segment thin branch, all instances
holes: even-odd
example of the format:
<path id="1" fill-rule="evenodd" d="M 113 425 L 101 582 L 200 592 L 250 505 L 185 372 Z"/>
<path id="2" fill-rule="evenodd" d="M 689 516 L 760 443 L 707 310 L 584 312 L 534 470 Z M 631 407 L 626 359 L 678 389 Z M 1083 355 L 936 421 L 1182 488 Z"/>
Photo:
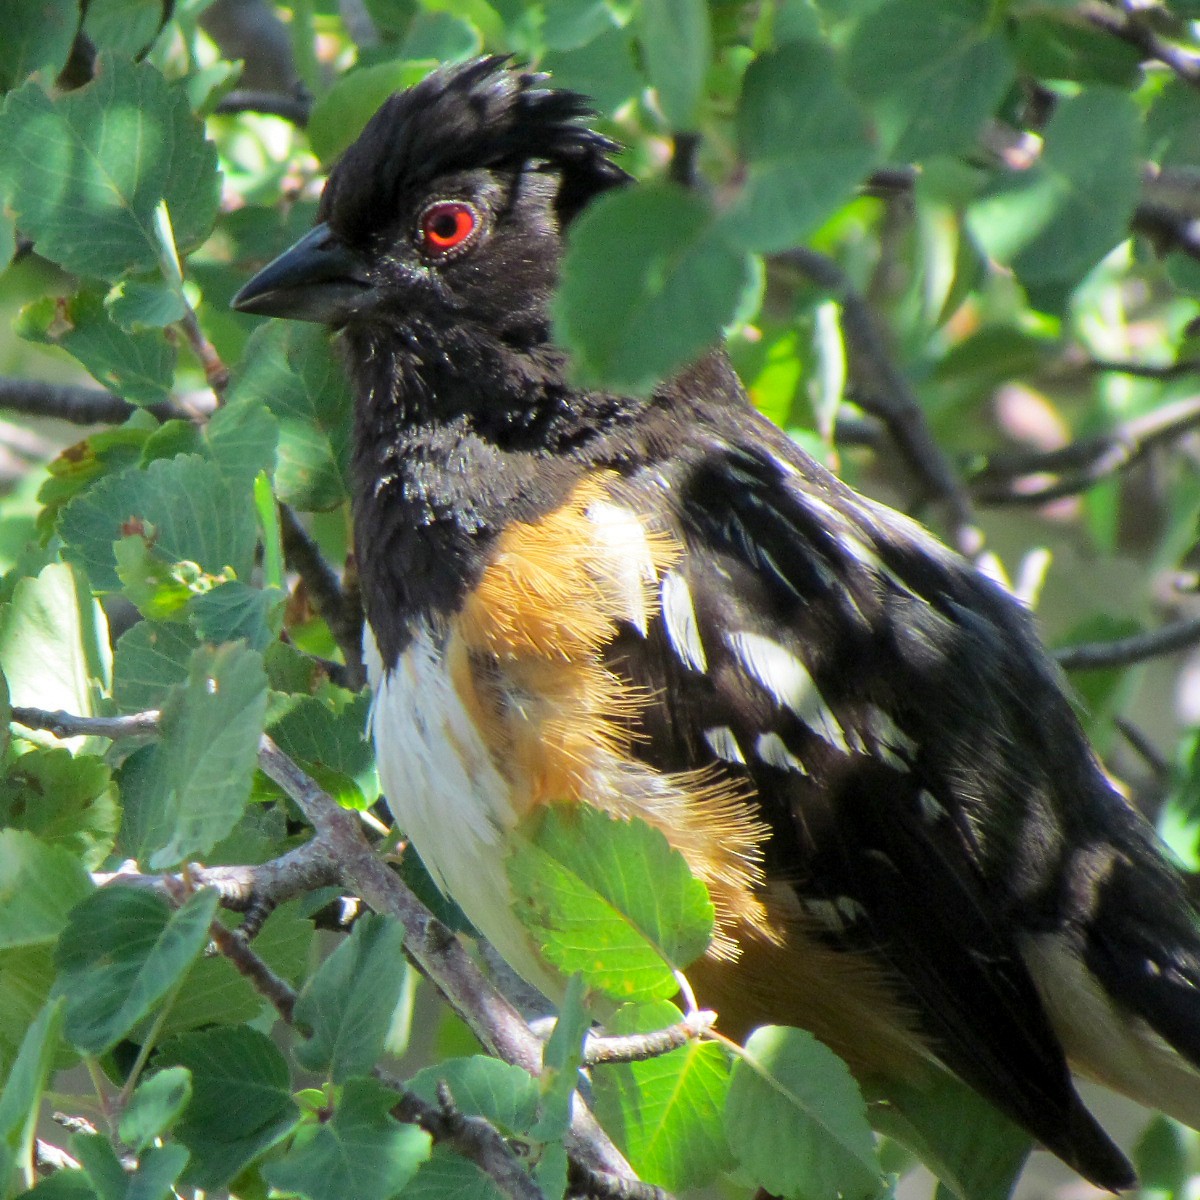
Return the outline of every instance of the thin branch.
<path id="1" fill-rule="evenodd" d="M 121 423 L 140 408 L 150 412 L 161 421 L 172 419 L 193 419 L 197 414 L 174 402 L 143 406 L 136 406 L 106 390 L 74 385 L 59 385 L 24 379 L 0 378 L 0 409 L 54 418 L 81 425 Z"/>
<path id="2" fill-rule="evenodd" d="M 842 308 L 841 322 L 848 348 L 856 402 L 883 420 L 897 445 L 934 498 L 945 503 L 950 510 L 953 541 L 962 552 L 973 556 L 980 548 L 980 535 L 975 526 L 970 496 L 932 436 L 911 384 L 893 360 L 882 330 L 873 312 L 836 262 L 824 255 L 804 247 L 781 253 L 776 260 L 794 266 L 816 284 L 832 293 Z"/>
<path id="3" fill-rule="evenodd" d="M 683 1020 L 663 1029 L 645 1034 L 622 1036 L 588 1036 L 584 1044 L 583 1061 L 586 1066 L 608 1065 L 644 1061 L 667 1054 L 697 1039 L 711 1027 L 716 1018 L 715 1012 L 697 1011 Z"/>
<path id="4" fill-rule="evenodd" d="M 361 689 L 366 682 L 361 653 L 363 631 L 361 606 L 344 591 L 338 576 L 289 506 L 281 504 L 279 508 L 283 549 L 288 567 L 298 573 L 318 614 L 325 620 L 346 662 L 346 685 L 353 690 Z"/>
<path id="5" fill-rule="evenodd" d="M 1156 780 L 1164 784 L 1171 778 L 1172 766 L 1170 762 L 1139 727 L 1126 718 L 1118 716 L 1115 720 L 1115 726 L 1133 749 L 1150 769 Z"/>
<path id="6" fill-rule="evenodd" d="M 275 973 L 265 961 L 251 949 L 244 936 L 238 931 L 230 930 L 218 921 L 213 921 L 210 930 L 211 937 L 218 950 L 252 985 L 258 994 L 270 1002 L 288 1024 L 292 1024 L 296 999 L 296 993 L 284 979 Z"/>
<path id="7" fill-rule="evenodd" d="M 51 711 L 30 707 L 12 706 L 12 721 L 27 728 L 44 730 L 60 738 L 70 738 L 80 736 L 97 736 L 115 740 L 157 734 L 160 716 L 157 709 L 120 717 L 88 717 L 71 714 L 61 710 Z"/>
<path id="8" fill-rule="evenodd" d="M 1087 370 L 1097 373 L 1115 373 L 1134 377 L 1161 380 L 1169 380 L 1193 374 L 1200 375 L 1200 359 L 1187 359 L 1165 364 L 1141 363 L 1100 359 L 1093 359 L 1085 364 Z"/>
<path id="9" fill-rule="evenodd" d="M 294 93 L 284 93 L 272 91 L 247 89 L 237 89 L 230 92 L 219 101 L 213 111 L 218 114 L 233 115 L 248 112 L 279 117 L 301 128 L 306 127 L 312 110 L 312 98 L 306 91 L 300 90 Z"/>
<path id="10" fill-rule="evenodd" d="M 672 152 L 667 172 L 670 180 L 690 189 L 695 187 L 698 181 L 697 170 L 697 159 L 701 141 L 700 134 L 677 131 L 672 138 Z"/>
<path id="11" fill-rule="evenodd" d="M 661 1188 L 634 1178 L 618 1175 L 607 1171 L 590 1168 L 573 1159 L 569 1162 L 568 1179 L 568 1195 L 593 1197 L 597 1200 L 671 1200 L 671 1194 Z"/>
<path id="12" fill-rule="evenodd" d="M 986 504 L 1039 504 L 1084 491 L 1126 468 L 1154 446 L 1173 441 L 1200 427 L 1200 397 L 1190 397 L 1118 424 L 1106 433 L 1084 438 L 1056 450 L 1045 452 L 997 454 L 971 480 L 971 490 L 978 502 Z"/>
<path id="13" fill-rule="evenodd" d="M 1166 66 L 1188 85 L 1200 89 L 1200 56 L 1163 38 L 1149 26 L 1141 14 L 1098 0 L 1084 0 L 1075 11 L 1088 23 L 1123 40 L 1137 48 L 1145 58 L 1157 61 Z"/>
<path id="14" fill-rule="evenodd" d="M 1152 631 L 1106 642 L 1087 642 L 1061 648 L 1054 652 L 1054 658 L 1064 670 L 1075 671 L 1125 667 L 1150 659 L 1190 649 L 1200 643 L 1200 617 L 1191 617 L 1174 622 Z"/>

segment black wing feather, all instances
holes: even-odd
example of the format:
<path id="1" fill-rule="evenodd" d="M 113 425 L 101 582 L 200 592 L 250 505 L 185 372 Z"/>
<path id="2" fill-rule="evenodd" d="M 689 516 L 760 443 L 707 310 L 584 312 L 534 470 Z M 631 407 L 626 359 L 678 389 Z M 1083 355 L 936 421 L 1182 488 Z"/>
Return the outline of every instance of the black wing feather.
<path id="1" fill-rule="evenodd" d="M 1053 817 L 1054 772 L 1094 783 L 1095 766 L 1021 613 L 990 584 L 909 524 L 873 508 L 792 452 L 782 434 L 770 449 L 731 437 L 698 450 L 669 482 L 681 501 L 673 517 L 687 552 L 679 567 L 694 604 L 708 669 L 699 672 L 672 647 L 661 616 L 650 633 L 651 653 L 619 657 L 662 701 L 649 707 L 640 753 L 660 769 L 679 770 L 715 760 L 697 731 L 722 726 L 734 732 L 773 836 L 766 850 L 767 875 L 790 880 L 802 900 L 850 898 L 862 919 L 828 935 L 853 950 L 868 948 L 885 962 L 915 1010 L 928 1043 L 947 1066 L 1081 1173 L 1109 1189 L 1132 1185 L 1132 1168 L 1079 1101 L 1061 1048 L 1012 933 L 1016 908 L 1035 921 L 1039 900 L 1049 923 L 1059 918 L 1047 898 L 1061 890 L 1053 844 L 1033 847 L 988 816 L 999 808 L 1016 823 Z M 832 739 L 782 704 L 734 646 L 739 631 L 769 640 L 802 662 L 843 734 Z M 753 754 L 759 733 L 776 734 L 805 769 L 785 771 Z M 1032 758 L 1015 761 L 1008 744 L 1032 738 Z M 1062 728 L 1045 728 L 1044 700 Z"/>

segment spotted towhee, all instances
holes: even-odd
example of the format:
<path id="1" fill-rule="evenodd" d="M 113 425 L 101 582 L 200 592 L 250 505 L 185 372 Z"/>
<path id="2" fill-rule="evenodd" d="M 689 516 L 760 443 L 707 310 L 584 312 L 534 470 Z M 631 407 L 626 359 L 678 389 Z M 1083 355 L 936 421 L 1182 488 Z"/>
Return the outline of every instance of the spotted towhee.
<path id="1" fill-rule="evenodd" d="M 1200 943 L 1196 915 L 1149 827 L 1107 780 L 1020 605 L 910 520 L 849 490 L 753 410 L 723 353 L 712 351 L 645 398 L 573 387 L 548 322 L 565 229 L 593 196 L 630 181 L 608 157 L 617 147 L 588 128 L 585 99 L 491 58 L 441 70 L 386 102 L 329 176 L 315 229 L 248 283 L 234 302 L 243 311 L 329 323 L 338 332 L 356 393 L 356 552 L 369 628 L 366 640 L 380 775 L 396 817 L 436 879 L 518 972 L 551 993 L 559 986 L 512 911 L 504 865 L 506 835 L 535 805 L 567 800 L 641 818 L 662 830 L 712 892 L 718 931 L 693 983 L 729 1031 L 768 1021 L 807 1027 L 862 1075 L 907 1075 L 935 1057 L 1089 1179 L 1114 1190 L 1133 1183 L 1131 1168 L 1078 1098 L 1069 1071 L 1085 1073 L 1200 1128 Z"/>

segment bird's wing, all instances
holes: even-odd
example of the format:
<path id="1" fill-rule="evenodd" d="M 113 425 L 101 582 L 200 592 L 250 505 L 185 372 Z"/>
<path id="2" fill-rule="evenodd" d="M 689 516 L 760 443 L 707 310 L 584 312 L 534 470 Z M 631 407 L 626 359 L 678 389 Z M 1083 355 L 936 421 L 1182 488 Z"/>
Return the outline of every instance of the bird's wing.
<path id="1" fill-rule="evenodd" d="M 1055 887 L 1062 787 L 1084 786 L 1096 768 L 1022 612 L 1006 597 L 907 520 L 868 504 L 793 450 L 782 436 L 772 442 L 711 438 L 664 476 L 651 472 L 630 482 L 631 497 L 674 496 L 658 514 L 686 549 L 662 581 L 660 613 L 644 637 L 630 630 L 611 647 L 612 666 L 654 697 L 634 752 L 661 772 L 715 766 L 752 786 L 759 816 L 771 827 L 764 861 L 768 893 L 789 889 L 808 937 L 881 963 L 927 1044 L 945 1064 L 1082 1173 L 1109 1187 L 1128 1185 L 1131 1170 L 1075 1095 L 1064 1055 L 1017 944 L 1018 927 L 1039 889 Z M 1045 920 L 1059 919 L 1048 901 Z"/>

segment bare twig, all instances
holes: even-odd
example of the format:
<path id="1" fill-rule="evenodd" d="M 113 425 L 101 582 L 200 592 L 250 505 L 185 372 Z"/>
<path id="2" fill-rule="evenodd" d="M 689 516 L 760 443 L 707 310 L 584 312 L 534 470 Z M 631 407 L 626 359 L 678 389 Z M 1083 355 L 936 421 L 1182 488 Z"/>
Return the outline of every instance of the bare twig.
<path id="1" fill-rule="evenodd" d="M 1168 781 L 1172 772 L 1172 767 L 1170 762 L 1139 727 L 1124 717 L 1118 716 L 1115 720 L 1115 726 L 1133 749 L 1150 769 L 1156 779 L 1161 783 Z"/>
<path id="2" fill-rule="evenodd" d="M 24 379 L 0 378 L 0 409 L 34 415 L 50 417 L 81 425 L 121 423 L 141 407 L 160 420 L 176 419 L 193 419 L 196 414 L 185 407 L 174 402 L 144 406 L 136 406 L 105 390 L 73 385 L 58 385 Z"/>
<path id="3" fill-rule="evenodd" d="M 636 1179 L 601 1170 L 591 1169 L 573 1159 L 569 1165 L 568 1177 L 569 1183 L 568 1194 L 575 1196 L 593 1197 L 597 1200 L 671 1200 L 670 1194 L 663 1189 Z"/>
<path id="4" fill-rule="evenodd" d="M 1200 374 L 1200 359 L 1189 359 L 1163 364 L 1141 363 L 1100 359 L 1086 361 L 1085 367 L 1091 372 L 1124 374 L 1132 377 L 1165 380 L 1169 380 L 1192 374 Z"/>
<path id="5" fill-rule="evenodd" d="M 672 136 L 672 152 L 668 168 L 668 175 L 671 180 L 687 188 L 695 188 L 697 181 L 697 158 L 701 141 L 699 133 L 678 132 Z"/>
<path id="6" fill-rule="evenodd" d="M 646 1034 L 622 1036 L 588 1036 L 584 1045 L 583 1061 L 586 1066 L 607 1065 L 642 1061 L 661 1056 L 681 1047 L 698 1038 L 712 1025 L 716 1018 L 715 1012 L 699 1011 L 666 1028 Z"/>
<path id="7" fill-rule="evenodd" d="M 302 90 L 292 93 L 246 89 L 238 89 L 228 93 L 215 105 L 214 112 L 224 115 L 233 115 L 250 112 L 279 117 L 301 128 L 307 125 L 312 110 L 312 97 Z"/>
<path id="8" fill-rule="evenodd" d="M 1163 38 L 1147 24 L 1143 15 L 1099 0 L 1084 0 L 1075 10 L 1088 23 L 1125 41 L 1137 48 L 1145 58 L 1157 61 L 1169 67 L 1183 82 L 1200 89 L 1200 56 Z"/>
<path id="9" fill-rule="evenodd" d="M 1174 622 L 1152 631 L 1106 642 L 1082 643 L 1061 648 L 1054 653 L 1055 659 L 1064 670 L 1073 671 L 1125 667 L 1153 658 L 1192 648 L 1200 642 L 1200 617 L 1191 617 Z"/>
<path id="10" fill-rule="evenodd" d="M 971 482 L 972 493 L 981 504 L 1040 504 L 1069 495 L 1077 494 L 1124 469 L 1154 446 L 1182 437 L 1200 426 L 1200 397 L 1190 397 L 1119 424 L 1106 433 L 1082 439 L 1051 452 L 995 454 Z"/>
<path id="11" fill-rule="evenodd" d="M 213 921 L 209 932 L 218 950 L 253 986 L 260 996 L 268 1000 L 288 1023 L 292 1024 L 296 994 L 287 982 L 277 975 L 261 957 L 253 952 L 245 938 L 240 932 L 230 930 L 218 921 Z"/>
<path id="12" fill-rule="evenodd" d="M 361 689 L 365 683 L 365 669 L 362 662 L 362 614 L 360 605 L 345 593 L 337 575 L 290 507 L 279 505 L 284 556 L 288 566 L 300 575 L 316 611 L 326 622 L 345 659 L 345 685 L 353 690 Z"/>
<path id="13" fill-rule="evenodd" d="M 778 256 L 778 261 L 792 265 L 819 286 L 831 292 L 842 308 L 842 328 L 846 338 L 856 401 L 884 421 L 898 446 L 933 497 L 947 505 L 951 515 L 952 539 L 961 552 L 974 556 L 980 549 L 980 536 L 974 522 L 970 497 L 932 436 L 911 384 L 895 363 L 877 319 L 838 264 L 825 255 L 806 248 L 796 248 Z"/>
<path id="14" fill-rule="evenodd" d="M 45 730 L 60 738 L 69 738 L 81 736 L 97 736 L 116 740 L 139 736 L 152 736 L 157 733 L 160 715 L 157 709 L 120 717 L 84 717 L 62 711 L 49 711 L 30 707 L 12 706 L 12 718 L 14 722 L 31 729 Z"/>

